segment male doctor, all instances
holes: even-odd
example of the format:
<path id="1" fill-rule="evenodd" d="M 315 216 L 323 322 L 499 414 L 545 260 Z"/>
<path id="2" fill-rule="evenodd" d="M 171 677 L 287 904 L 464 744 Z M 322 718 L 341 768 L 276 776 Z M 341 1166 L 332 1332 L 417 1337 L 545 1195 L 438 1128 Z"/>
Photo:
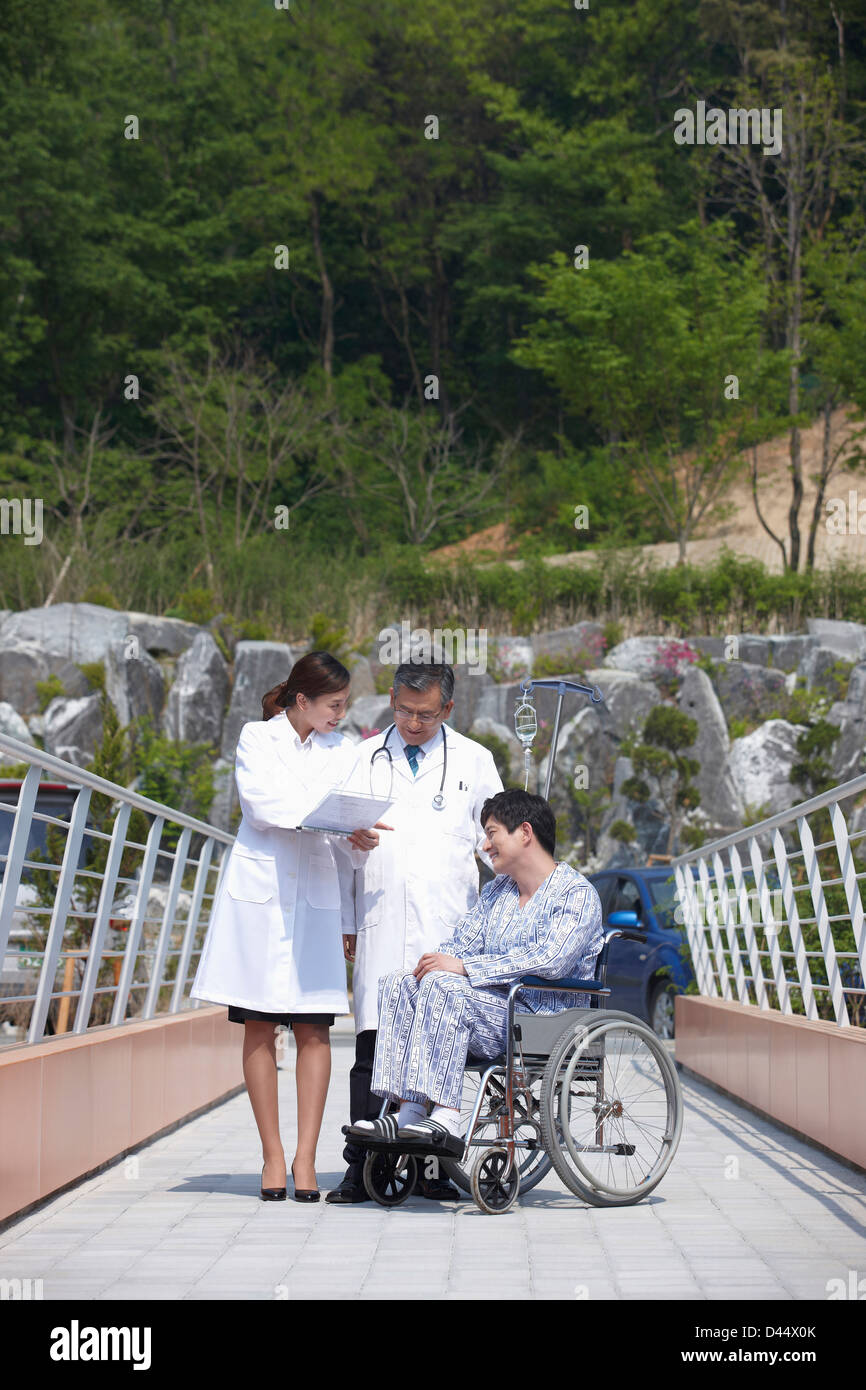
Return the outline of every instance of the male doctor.
<path id="1" fill-rule="evenodd" d="M 359 746 L 353 789 L 394 797 L 386 819 L 393 832 L 380 837 L 379 848 L 354 875 L 356 935 L 344 935 L 345 954 L 354 962 L 353 987 L 357 1053 L 350 1075 L 350 1123 L 378 1116 L 382 1100 L 370 1091 L 378 1018 L 378 979 L 395 971 L 412 971 L 423 954 L 433 951 L 478 898 L 479 876 L 475 855 L 487 839 L 479 816 L 485 801 L 503 789 L 490 751 L 444 724 L 453 709 L 454 672 L 450 665 L 411 662 L 398 665 L 389 695 L 395 723 Z M 352 1204 L 369 1200 L 361 1178 L 366 1151 L 361 1142 L 349 1140 L 342 1153 L 349 1167 L 340 1186 L 326 1196 L 330 1204 Z M 446 1179 L 423 1179 L 419 1194 L 436 1199 L 459 1197 L 457 1189 Z"/>

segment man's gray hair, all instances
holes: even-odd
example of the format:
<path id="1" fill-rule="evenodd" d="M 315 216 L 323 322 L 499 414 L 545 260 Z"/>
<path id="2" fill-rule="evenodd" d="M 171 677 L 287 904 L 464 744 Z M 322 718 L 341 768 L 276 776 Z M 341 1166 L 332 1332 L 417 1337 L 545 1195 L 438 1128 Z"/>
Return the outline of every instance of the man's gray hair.
<path id="1" fill-rule="evenodd" d="M 396 697 L 399 688 L 404 687 L 417 692 L 428 690 L 431 685 L 438 684 L 440 688 L 442 705 L 447 704 L 452 698 L 455 680 L 453 668 L 446 664 L 422 663 L 411 662 L 400 664 L 395 671 L 393 682 L 393 689 Z"/>

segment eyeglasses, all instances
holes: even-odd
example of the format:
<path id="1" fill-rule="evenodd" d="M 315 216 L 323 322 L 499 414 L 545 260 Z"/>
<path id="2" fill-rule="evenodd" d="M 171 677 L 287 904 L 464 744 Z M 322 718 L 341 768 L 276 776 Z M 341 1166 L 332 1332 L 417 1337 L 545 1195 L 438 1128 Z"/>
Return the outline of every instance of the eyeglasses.
<path id="1" fill-rule="evenodd" d="M 394 711 L 395 715 L 407 719 L 411 718 L 416 719 L 421 723 L 426 725 L 434 722 L 441 717 L 441 709 L 445 706 L 440 706 L 440 711 L 433 713 L 424 712 L 422 713 L 407 709 L 398 705 L 394 705 Z"/>

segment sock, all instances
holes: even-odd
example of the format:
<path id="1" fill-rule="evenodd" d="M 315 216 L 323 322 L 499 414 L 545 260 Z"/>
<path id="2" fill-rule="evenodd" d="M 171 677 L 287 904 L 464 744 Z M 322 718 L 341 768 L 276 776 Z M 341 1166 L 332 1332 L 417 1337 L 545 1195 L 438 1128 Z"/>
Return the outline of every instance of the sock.
<path id="1" fill-rule="evenodd" d="M 427 1117 L 427 1111 L 426 1106 L 418 1102 L 407 1101 L 403 1101 L 400 1106 L 398 1117 L 398 1127 L 402 1128 L 403 1126 L 425 1120 Z"/>
<path id="2" fill-rule="evenodd" d="M 463 1123 L 460 1111 L 453 1108 L 447 1108 L 437 1104 L 431 1112 L 430 1119 L 435 1120 L 449 1130 L 452 1135 L 459 1138 L 463 1138 Z"/>

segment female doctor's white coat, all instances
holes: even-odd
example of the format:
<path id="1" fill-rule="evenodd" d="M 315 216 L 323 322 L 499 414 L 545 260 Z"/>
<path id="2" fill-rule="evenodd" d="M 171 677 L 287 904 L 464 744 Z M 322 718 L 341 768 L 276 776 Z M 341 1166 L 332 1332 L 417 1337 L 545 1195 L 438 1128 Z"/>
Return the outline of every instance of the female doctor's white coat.
<path id="1" fill-rule="evenodd" d="M 342 838 L 292 830 L 329 790 L 344 783 L 358 754 L 352 742 L 337 731 L 323 735 L 314 730 L 303 744 L 283 711 L 269 720 L 249 722 L 242 727 L 236 753 L 236 775 L 242 819 L 214 898 L 209 927 L 190 995 L 194 998 L 267 1012 L 349 1013 L 342 933 L 353 929 L 352 873 L 368 857 Z"/>

